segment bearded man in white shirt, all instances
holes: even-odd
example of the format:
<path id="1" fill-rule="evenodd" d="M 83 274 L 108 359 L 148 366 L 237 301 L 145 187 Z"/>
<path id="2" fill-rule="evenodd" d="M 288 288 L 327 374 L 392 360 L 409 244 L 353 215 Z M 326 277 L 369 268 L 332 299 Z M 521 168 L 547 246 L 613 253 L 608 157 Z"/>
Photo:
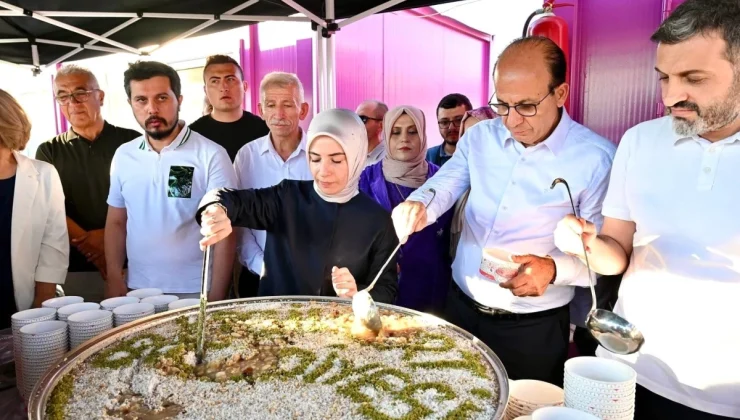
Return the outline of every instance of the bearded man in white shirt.
<path id="1" fill-rule="evenodd" d="M 637 125 L 624 134 L 615 158 L 609 187 L 603 208 L 603 228 L 569 215 L 555 233 L 557 246 L 565 252 L 582 256 L 581 236 L 587 244 L 592 270 L 602 274 L 624 274 L 615 310 L 642 331 L 646 342 L 636 354 L 618 357 L 599 347 L 597 356 L 618 359 L 638 371 L 635 420 L 687 419 L 698 420 L 740 418 L 740 335 L 738 301 L 740 294 L 740 131 L 740 3 L 736 0 L 687 0 L 668 17 L 651 39 L 658 43 L 656 69 L 660 78 L 663 102 L 671 115 Z"/>
<path id="2" fill-rule="evenodd" d="M 468 130 L 460 141 L 453 157 L 430 179 L 393 212 L 394 225 L 400 238 L 422 229 L 448 210 L 467 189 L 471 189 L 461 238 L 452 268 L 454 281 L 448 297 L 445 318 L 475 335 L 493 349 L 502 361 L 511 379 L 536 379 L 561 385 L 569 338 L 569 305 L 576 287 L 588 287 L 589 276 L 578 259 L 558 251 L 553 240 L 555 225 L 572 210 L 565 188 L 550 189 L 553 179 L 561 177 L 567 180 L 581 214 L 594 220 L 599 219 L 615 145 L 572 120 L 563 107 L 570 91 L 565 79 L 566 65 L 564 53 L 552 40 L 540 37 L 530 37 L 513 42 L 500 56 L 494 73 L 495 93 L 491 105 L 501 118 L 480 122 Z M 521 265 L 517 274 L 504 283 L 493 282 L 479 273 L 483 249 L 500 248 L 512 254 L 513 261 Z M 436 196 L 430 201 L 429 188 L 436 190 Z"/>

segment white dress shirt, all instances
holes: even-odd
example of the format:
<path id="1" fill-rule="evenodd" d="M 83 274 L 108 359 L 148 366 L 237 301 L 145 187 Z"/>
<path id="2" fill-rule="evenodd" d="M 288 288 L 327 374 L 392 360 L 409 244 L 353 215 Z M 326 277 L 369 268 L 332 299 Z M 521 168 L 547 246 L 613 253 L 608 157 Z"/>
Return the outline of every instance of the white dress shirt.
<path id="1" fill-rule="evenodd" d="M 616 147 L 612 143 L 574 121 L 563 111 L 561 120 L 549 138 L 537 145 L 527 148 L 514 140 L 501 119 L 486 120 L 474 125 L 460 140 L 455 154 L 435 175 L 410 196 L 409 200 L 428 201 L 427 189 L 434 188 L 437 194 L 426 212 L 430 223 L 446 212 L 470 186 L 471 191 L 465 211 L 465 223 L 452 267 L 454 280 L 462 291 L 482 305 L 518 313 L 537 312 L 567 305 L 574 295 L 573 286 L 588 286 L 588 273 L 580 261 L 557 250 L 554 244 L 553 232 L 559 220 L 572 212 L 566 189 L 562 184 L 550 189 L 553 180 L 561 176 L 569 183 L 575 204 L 582 217 L 601 226 L 601 204 L 607 188 L 610 169 Z M 515 254 L 551 255 L 555 261 L 557 272 L 555 283 L 548 286 L 544 294 L 538 297 L 517 297 L 479 274 L 483 248 L 501 248 Z"/>
<path id="2" fill-rule="evenodd" d="M 122 145 L 117 149 L 111 164 L 111 185 L 107 202 L 110 206 L 127 209 L 126 253 L 128 258 L 127 285 L 133 289 L 156 287 L 167 293 L 195 293 L 200 291 L 203 259 L 203 252 L 199 249 L 200 228 L 195 219 L 200 201 L 208 191 L 219 188 L 236 188 L 236 178 L 228 154 L 224 148 L 190 129 L 181 121 L 182 129 L 173 142 L 158 153 L 151 148 L 149 141 L 143 136 Z"/>
<path id="3" fill-rule="evenodd" d="M 237 154 L 234 163 L 239 189 L 249 189 L 266 188 L 279 184 L 283 179 L 304 180 L 313 180 L 308 163 L 305 134 L 302 130 L 301 142 L 285 162 L 275 149 L 269 134 L 253 141 L 242 147 Z M 266 231 L 243 228 L 238 228 L 241 233 L 237 250 L 240 262 L 251 271 L 258 275 L 262 274 L 266 236 Z"/>
<path id="4" fill-rule="evenodd" d="M 739 325 L 740 268 L 740 132 L 715 144 L 698 137 L 683 137 L 674 133 L 670 116 L 639 124 L 624 135 L 615 158 L 608 192 L 603 209 L 604 216 L 634 222 L 636 226 L 630 265 L 623 277 L 615 310 L 640 329 L 646 341 L 638 353 L 628 356 L 618 356 L 599 348 L 597 354 L 601 357 L 619 359 L 637 370 L 639 384 L 663 397 L 701 411 L 732 418 L 740 418 L 740 329 Z"/>
<path id="5" fill-rule="evenodd" d="M 385 157 L 386 153 L 386 148 L 385 141 L 381 141 L 372 151 L 368 153 L 366 163 L 366 167 L 372 166 L 376 163 L 380 162 Z"/>
<path id="6" fill-rule="evenodd" d="M 11 225 L 11 266 L 14 291 L 17 309 L 22 310 L 31 308 L 35 295 L 35 282 L 64 284 L 67 273 L 69 258 L 69 241 L 66 220 L 63 188 L 57 171 L 51 164 L 26 157 L 17 152 L 13 152 L 17 165 L 13 202 Z"/>

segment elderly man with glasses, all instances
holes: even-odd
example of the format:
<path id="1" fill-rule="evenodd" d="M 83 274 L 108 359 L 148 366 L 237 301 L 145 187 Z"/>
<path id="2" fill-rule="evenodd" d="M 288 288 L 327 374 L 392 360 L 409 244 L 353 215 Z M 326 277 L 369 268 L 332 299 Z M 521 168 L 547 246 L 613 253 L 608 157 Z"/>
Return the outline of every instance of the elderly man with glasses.
<path id="1" fill-rule="evenodd" d="M 103 238 L 108 206 L 106 202 L 110 185 L 110 168 L 112 159 L 119 146 L 139 136 L 136 131 L 111 125 L 103 119 L 101 112 L 106 93 L 100 89 L 96 77 L 87 69 L 73 65 L 66 65 L 58 71 L 54 81 L 55 96 L 63 114 L 71 126 L 69 130 L 40 145 L 36 153 L 36 159 L 50 163 L 55 167 L 61 179 L 65 197 L 66 219 L 71 247 L 68 275 L 64 285 L 66 295 L 76 295 L 84 297 L 86 301 L 101 301 L 104 294 L 106 267 Z"/>
<path id="2" fill-rule="evenodd" d="M 366 166 L 370 166 L 382 160 L 386 153 L 385 143 L 383 141 L 383 134 L 382 129 L 384 116 L 388 111 L 388 107 L 385 103 L 375 100 L 365 100 L 357 107 L 356 112 L 366 127 L 368 138 L 368 152 Z"/>
<path id="3" fill-rule="evenodd" d="M 501 358 L 511 379 L 537 379 L 561 385 L 569 340 L 569 304 L 577 287 L 588 287 L 589 278 L 586 269 L 576 258 L 558 251 L 553 241 L 553 232 L 560 219 L 572 212 L 566 188 L 550 188 L 554 178 L 566 179 L 582 217 L 600 225 L 602 200 L 606 193 L 611 164 L 616 148 L 612 143 L 572 120 L 563 108 L 570 89 L 565 79 L 566 63 L 563 51 L 548 38 L 530 37 L 514 41 L 499 57 L 494 77 L 496 91 L 491 106 L 502 118 L 483 121 L 466 131 L 451 159 L 430 179 L 392 212 L 396 231 L 402 239 L 432 223 L 447 211 L 467 189 L 471 189 L 466 209 L 465 223 L 452 267 L 453 279 L 445 313 L 447 319 L 480 338 Z M 481 264 L 484 253 L 499 249 L 519 269 L 491 270 Z M 429 189 L 436 190 L 436 197 L 430 201 Z"/>

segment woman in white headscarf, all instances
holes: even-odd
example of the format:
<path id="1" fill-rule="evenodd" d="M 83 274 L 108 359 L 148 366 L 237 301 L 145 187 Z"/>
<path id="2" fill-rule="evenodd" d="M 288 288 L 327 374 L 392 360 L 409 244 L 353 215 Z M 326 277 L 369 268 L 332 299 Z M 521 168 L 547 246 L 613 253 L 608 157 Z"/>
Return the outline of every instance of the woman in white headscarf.
<path id="1" fill-rule="evenodd" d="M 310 295 L 350 297 L 370 284 L 399 243 L 389 213 L 364 194 L 359 194 L 358 184 L 367 156 L 367 136 L 365 126 L 356 114 L 348 110 L 333 109 L 319 113 L 312 121 L 307 132 L 307 145 L 309 164 L 314 181 L 285 180 L 274 187 L 254 190 L 240 190 L 222 189 L 211 192 L 204 197 L 196 217 L 202 228 L 201 247 L 215 244 L 230 234 L 233 226 L 263 230 L 267 232 L 263 275 L 259 287 L 259 296 Z M 397 292 L 397 275 L 395 258 L 385 269 L 371 292 L 373 299 L 380 302 L 393 303 Z"/>
<path id="2" fill-rule="evenodd" d="M 360 190 L 367 194 L 389 212 L 389 213 L 440 169 L 426 159 L 427 145 L 425 131 L 425 116 L 420 109 L 410 106 L 400 106 L 389 111 L 384 118 L 383 125 L 386 147 L 386 155 L 382 161 L 365 169 L 360 178 Z M 451 276 L 451 260 L 449 254 L 450 227 L 452 212 L 448 211 L 434 223 L 410 237 L 398 253 L 399 275 L 399 290 L 396 304 L 424 312 L 439 313 L 443 310 Z"/>

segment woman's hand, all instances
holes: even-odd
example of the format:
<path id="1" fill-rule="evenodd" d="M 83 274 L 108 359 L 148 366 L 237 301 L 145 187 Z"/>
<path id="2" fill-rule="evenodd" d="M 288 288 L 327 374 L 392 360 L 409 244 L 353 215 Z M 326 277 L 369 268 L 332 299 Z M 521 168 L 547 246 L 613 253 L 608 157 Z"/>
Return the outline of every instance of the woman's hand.
<path id="1" fill-rule="evenodd" d="M 205 250 L 207 246 L 213 245 L 219 242 L 228 236 L 232 231 L 232 227 L 231 222 L 222 206 L 217 204 L 213 204 L 206 208 L 201 215 L 201 234 L 205 237 L 200 242 L 201 250 Z"/>
<path id="2" fill-rule="evenodd" d="M 357 293 L 357 285 L 353 276 L 347 268 L 342 268 L 332 267 L 332 283 L 335 291 L 339 297 L 348 297 L 350 298 Z"/>

